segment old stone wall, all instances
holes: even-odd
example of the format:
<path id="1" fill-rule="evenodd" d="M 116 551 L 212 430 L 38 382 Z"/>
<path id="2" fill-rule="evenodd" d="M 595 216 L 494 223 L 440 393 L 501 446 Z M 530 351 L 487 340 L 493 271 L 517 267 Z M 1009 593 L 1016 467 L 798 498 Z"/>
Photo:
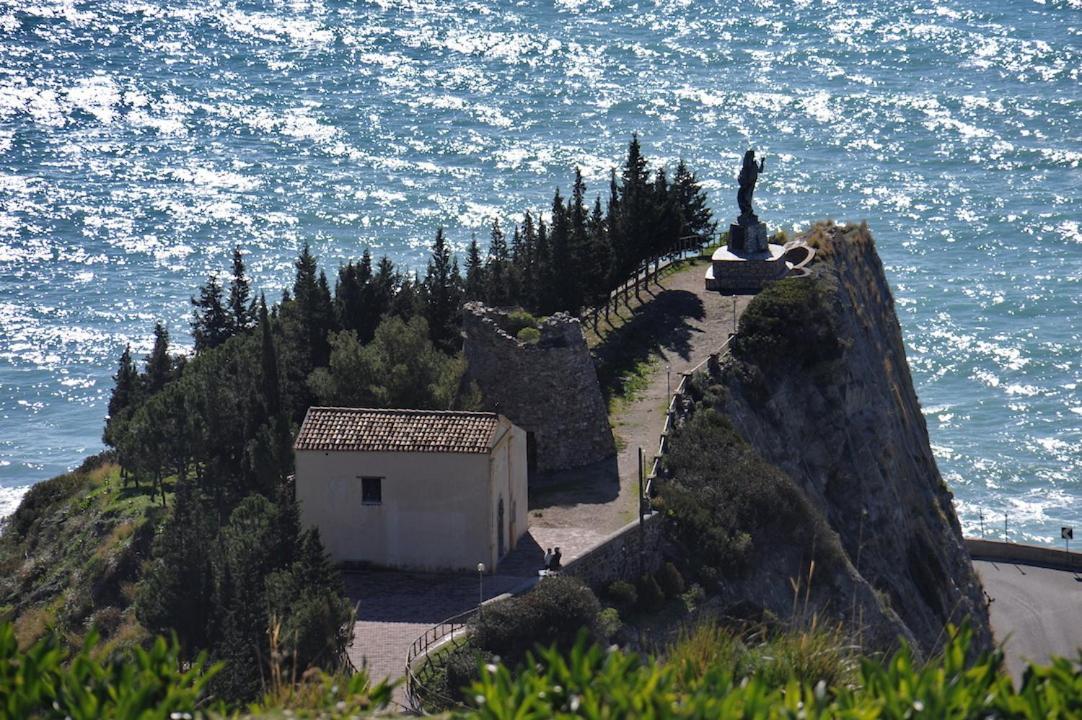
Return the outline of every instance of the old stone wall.
<path id="1" fill-rule="evenodd" d="M 464 351 L 468 366 L 468 377 L 478 384 L 488 409 L 501 413 L 532 435 L 536 451 L 536 469 L 544 473 L 582 466 L 613 456 L 616 450 L 593 360 L 586 343 L 579 320 L 561 312 L 541 321 L 538 327 L 540 335 L 536 342 L 521 342 L 507 332 L 509 311 L 471 302 L 463 308 Z"/>
<path id="2" fill-rule="evenodd" d="M 637 519 L 613 533 L 593 548 L 564 566 L 563 574 L 578 577 L 596 590 L 600 590 L 615 580 L 623 580 L 634 583 L 644 573 L 655 573 L 662 565 L 663 513 L 655 512 L 643 519 L 642 527 Z"/>

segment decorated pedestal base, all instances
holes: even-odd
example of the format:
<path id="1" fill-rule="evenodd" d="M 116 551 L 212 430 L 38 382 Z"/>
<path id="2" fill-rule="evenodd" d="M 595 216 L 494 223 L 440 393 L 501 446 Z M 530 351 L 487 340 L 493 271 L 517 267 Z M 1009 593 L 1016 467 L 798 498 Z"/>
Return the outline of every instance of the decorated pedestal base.
<path id="1" fill-rule="evenodd" d="M 736 291 L 757 291 L 766 283 L 782 278 L 790 271 L 790 265 L 785 261 L 786 248 L 780 245 L 764 243 L 766 247 L 762 251 L 753 253 L 745 252 L 735 252 L 729 248 L 719 248 L 712 255 L 710 268 L 707 269 L 705 280 L 707 290 Z"/>

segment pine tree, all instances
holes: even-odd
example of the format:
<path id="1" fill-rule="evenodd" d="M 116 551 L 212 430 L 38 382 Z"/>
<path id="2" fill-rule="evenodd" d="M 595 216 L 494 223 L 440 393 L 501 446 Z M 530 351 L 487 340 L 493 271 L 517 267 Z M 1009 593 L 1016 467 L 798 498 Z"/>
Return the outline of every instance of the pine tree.
<path id="1" fill-rule="evenodd" d="M 484 267 L 478 243 L 474 235 L 467 250 L 465 288 L 465 297 L 466 301 L 485 300 L 485 292 L 486 288 Z"/>
<path id="2" fill-rule="evenodd" d="M 423 284 L 425 311 L 432 340 L 438 347 L 448 352 L 456 352 L 461 341 L 458 335 L 459 313 L 461 301 L 460 281 L 457 271 L 457 261 L 452 260 L 451 252 L 445 240 L 442 226 L 437 231 Z"/>
<path id="3" fill-rule="evenodd" d="M 651 243 L 648 253 L 648 257 L 652 256 L 656 257 L 672 252 L 681 234 L 681 220 L 679 211 L 672 196 L 666 173 L 664 168 L 658 168 L 655 174 L 655 178 L 651 195 L 653 207 L 653 226 L 651 236 Z"/>
<path id="4" fill-rule="evenodd" d="M 373 306 L 372 313 L 377 317 L 377 326 L 384 316 L 390 312 L 398 284 L 398 274 L 392 261 L 384 255 L 379 262 L 373 280 Z"/>
<path id="5" fill-rule="evenodd" d="M 620 203 L 620 193 L 616 178 L 616 173 L 613 169 L 610 174 L 610 185 L 609 196 L 606 209 L 606 230 L 611 256 L 610 264 L 609 289 L 614 290 L 623 280 L 625 276 L 625 269 L 629 264 L 627 244 L 624 240 L 622 233 L 622 207 Z"/>
<path id="6" fill-rule="evenodd" d="M 149 396 L 159 392 L 174 376 L 174 361 L 169 352 L 169 333 L 165 326 L 158 322 L 155 326 L 154 331 L 155 341 L 151 353 L 145 358 L 146 366 L 143 384 Z"/>
<path id="7" fill-rule="evenodd" d="M 118 364 L 117 373 L 113 376 L 114 384 L 108 405 L 108 413 L 103 434 L 103 442 L 107 445 L 115 448 L 123 428 L 138 402 L 140 393 L 140 383 L 139 374 L 132 359 L 130 344 L 126 345 Z"/>
<path id="8" fill-rule="evenodd" d="M 595 308 L 607 303 L 611 287 L 611 270 L 612 256 L 605 218 L 602 209 L 600 196 L 596 196 L 591 216 L 587 224 L 588 240 L 588 252 L 585 267 L 587 282 L 589 304 Z"/>
<path id="9" fill-rule="evenodd" d="M 642 154 L 637 135 L 633 135 L 630 142 L 619 189 L 620 209 L 620 239 L 623 245 L 621 274 L 626 277 L 638 270 L 644 260 L 649 256 L 651 248 L 650 236 L 653 220 L 652 186 L 647 162 Z"/>
<path id="10" fill-rule="evenodd" d="M 537 235 L 532 215 L 528 210 L 524 215 L 521 233 L 521 247 L 514 257 L 514 261 L 520 285 L 519 295 L 517 299 L 522 306 L 532 311 L 539 311 L 537 268 Z"/>
<path id="11" fill-rule="evenodd" d="M 223 289 L 216 275 L 210 275 L 205 285 L 201 287 L 198 298 L 191 298 L 191 303 L 194 307 L 191 323 L 191 329 L 195 346 L 197 352 L 216 347 L 220 345 L 231 336 L 232 320 L 223 302 Z"/>
<path id="12" fill-rule="evenodd" d="M 251 296 L 251 289 L 240 247 L 236 246 L 233 251 L 232 262 L 232 277 L 230 283 L 228 305 L 230 317 L 230 330 L 233 335 L 246 331 L 252 328 L 256 320 L 256 310 L 255 303 Z"/>
<path id="13" fill-rule="evenodd" d="M 210 643 L 213 593 L 213 577 L 210 552 L 214 545 L 215 529 L 211 521 L 213 513 L 199 501 L 194 487 L 188 482 L 178 482 L 172 511 L 154 542 L 153 558 L 140 580 L 135 601 L 135 611 L 140 623 L 154 634 L 164 635 L 175 631 L 181 647 L 181 656 L 189 661 Z"/>
<path id="14" fill-rule="evenodd" d="M 553 266 L 553 255 L 547 226 L 542 217 L 538 222 L 537 231 L 537 238 L 535 248 L 533 277 L 535 283 L 536 307 L 533 311 L 547 315 L 556 311 L 557 305 L 554 283 L 557 270 Z"/>
<path id="15" fill-rule="evenodd" d="M 259 323 L 261 343 L 260 383 L 263 409 L 267 417 L 273 417 L 280 413 L 282 408 L 277 353 L 265 299 L 261 296 L 259 307 Z"/>
<path id="16" fill-rule="evenodd" d="M 682 158 L 678 163 L 672 183 L 672 193 L 681 216 L 683 235 L 694 236 L 694 241 L 699 247 L 708 244 L 716 228 L 716 224 L 713 220 L 712 212 L 707 205 L 706 194 L 694 174 L 689 169 Z"/>
<path id="17" fill-rule="evenodd" d="M 307 367 L 303 373 L 304 377 L 314 368 L 326 365 L 329 349 L 327 334 L 335 328 L 334 308 L 329 287 L 324 273 L 318 271 L 316 258 L 311 254 L 309 244 L 305 243 L 295 265 L 296 273 L 293 290 L 293 297 L 296 304 L 297 320 L 301 325 L 299 338 L 291 338 L 291 341 L 299 340 L 307 351 Z"/>
<path id="18" fill-rule="evenodd" d="M 370 250 L 366 247 L 357 268 L 357 277 L 360 287 L 360 316 L 356 324 L 356 329 L 362 342 L 366 343 L 371 340 L 382 316 L 382 312 L 378 305 L 378 293 L 374 283 L 372 260 Z M 339 329 L 345 329 L 340 324 Z"/>
<path id="19" fill-rule="evenodd" d="M 569 232 L 569 263 L 565 269 L 569 273 L 570 305 L 576 312 L 584 305 L 589 286 L 588 279 L 591 275 L 589 266 L 591 262 L 589 243 L 589 235 L 587 226 L 588 212 L 585 203 L 586 186 L 580 169 L 576 167 L 572 196 L 568 204 Z"/>
<path id="20" fill-rule="evenodd" d="M 571 268 L 574 262 L 571 249 L 570 223 L 568 213 L 558 189 L 554 193 L 552 208 L 552 222 L 549 234 L 549 241 L 551 256 L 548 269 L 548 276 L 543 283 L 552 289 L 552 311 L 565 311 L 575 314 L 579 308 L 576 304 L 577 288 L 575 282 L 575 274 Z"/>
<path id="21" fill-rule="evenodd" d="M 491 226 L 489 253 L 486 268 L 486 277 L 488 292 L 488 303 L 497 306 L 507 305 L 510 301 L 510 294 L 508 284 L 508 274 L 510 266 L 510 257 L 505 237 L 498 220 L 494 219 Z"/>

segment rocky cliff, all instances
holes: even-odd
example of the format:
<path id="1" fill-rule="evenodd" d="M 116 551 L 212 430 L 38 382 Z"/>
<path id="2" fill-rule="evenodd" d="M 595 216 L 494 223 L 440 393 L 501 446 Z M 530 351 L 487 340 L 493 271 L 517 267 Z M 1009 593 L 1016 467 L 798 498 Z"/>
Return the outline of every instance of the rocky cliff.
<path id="1" fill-rule="evenodd" d="M 709 404 L 767 465 L 781 471 L 806 499 L 814 515 L 829 528 L 820 542 L 838 545 L 844 557 L 819 579 L 828 589 L 816 595 L 821 608 L 832 602 L 837 617 L 859 606 L 863 622 L 872 634 L 905 636 L 927 654 L 941 645 L 946 624 L 971 620 L 979 647 L 990 647 L 991 636 L 983 593 L 964 545 L 951 494 L 943 482 L 930 449 L 927 428 L 914 390 L 892 296 L 868 228 L 824 223 L 813 227 L 803 238 L 819 252 L 808 276 L 778 282 L 753 300 L 743 318 L 729 354 L 696 384 L 700 389 L 685 410 L 689 416 Z M 753 559 L 754 571 L 721 584 L 733 601 L 744 597 L 776 612 L 793 600 L 785 581 L 807 557 L 759 551 Z"/>

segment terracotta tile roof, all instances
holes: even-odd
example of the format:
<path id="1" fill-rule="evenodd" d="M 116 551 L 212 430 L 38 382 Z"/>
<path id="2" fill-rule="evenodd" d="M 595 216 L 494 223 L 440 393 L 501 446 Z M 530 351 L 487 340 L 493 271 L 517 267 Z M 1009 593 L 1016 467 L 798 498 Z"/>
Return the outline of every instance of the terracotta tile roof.
<path id="1" fill-rule="evenodd" d="M 312 407 L 308 410 L 293 446 L 295 450 L 391 452 L 477 453 L 484 454 L 490 451 L 499 419 L 496 413 L 387 409 Z"/>

